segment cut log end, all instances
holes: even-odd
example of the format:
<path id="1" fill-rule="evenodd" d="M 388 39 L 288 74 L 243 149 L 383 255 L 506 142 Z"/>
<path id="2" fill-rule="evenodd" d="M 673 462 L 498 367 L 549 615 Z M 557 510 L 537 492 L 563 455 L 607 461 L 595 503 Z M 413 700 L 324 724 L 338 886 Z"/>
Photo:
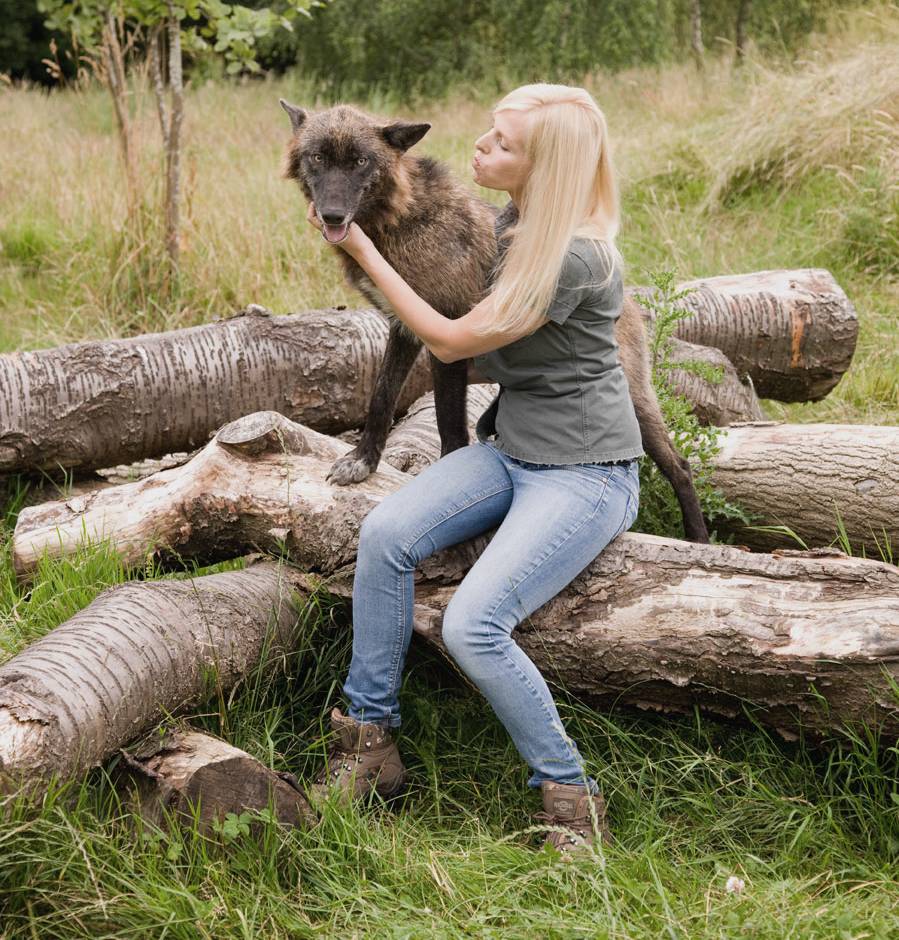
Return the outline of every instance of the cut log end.
<path id="1" fill-rule="evenodd" d="M 278 412 L 272 411 L 261 411 L 242 417 L 223 426 L 215 435 L 217 442 L 231 451 L 241 453 L 247 456 L 256 456 L 263 453 L 284 452 L 296 455 L 308 453 L 312 450 L 301 427 Z"/>
<path id="2" fill-rule="evenodd" d="M 199 832 L 210 836 L 228 814 L 239 815 L 247 810 L 256 811 L 271 809 L 277 821 L 285 825 L 306 828 L 316 825 L 317 815 L 297 786 L 288 780 L 290 775 L 279 775 L 245 752 L 209 735 L 193 731 L 179 731 L 159 739 L 156 748 L 146 746 L 146 741 L 132 749 L 135 756 L 123 751 L 124 768 L 120 773 L 118 784 L 129 792 L 128 802 L 134 812 L 153 825 L 160 826 L 167 808 L 189 827 L 196 819 Z"/>

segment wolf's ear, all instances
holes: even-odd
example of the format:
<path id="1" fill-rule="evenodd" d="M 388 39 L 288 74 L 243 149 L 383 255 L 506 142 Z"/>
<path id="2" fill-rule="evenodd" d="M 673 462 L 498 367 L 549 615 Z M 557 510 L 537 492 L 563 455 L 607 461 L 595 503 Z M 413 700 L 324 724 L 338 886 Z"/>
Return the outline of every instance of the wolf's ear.
<path id="1" fill-rule="evenodd" d="M 284 98 L 279 98 L 279 102 L 282 107 L 287 113 L 289 117 L 293 131 L 296 132 L 301 128 L 306 119 L 306 111 L 289 103 Z"/>
<path id="2" fill-rule="evenodd" d="M 406 151 L 423 138 L 423 137 L 431 127 L 429 123 L 417 124 L 398 122 L 384 126 L 381 131 L 383 136 L 389 145 L 401 151 Z"/>

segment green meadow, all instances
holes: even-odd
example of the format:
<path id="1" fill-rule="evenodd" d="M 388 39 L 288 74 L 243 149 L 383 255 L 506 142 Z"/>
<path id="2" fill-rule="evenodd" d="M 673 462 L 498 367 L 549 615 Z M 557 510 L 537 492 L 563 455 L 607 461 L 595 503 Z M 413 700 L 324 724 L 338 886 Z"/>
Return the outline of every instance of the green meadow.
<path id="1" fill-rule="evenodd" d="M 539 797 L 525 785 L 529 772 L 487 704 L 440 656 L 414 642 L 401 691 L 404 724 L 399 742 L 412 782 L 401 801 L 328 809 L 316 830 L 291 832 L 263 819 L 259 836 L 236 824 L 214 840 L 177 827 L 135 830 L 105 768 L 53 789 L 37 809 L 7 797 L 0 823 L 0 938 L 302 938 L 311 936 L 557 938 L 886 938 L 899 936 L 899 749 L 876 734 L 837 733 L 823 745 L 782 740 L 747 713 L 739 722 L 596 707 L 558 688 L 561 715 L 607 797 L 616 846 L 570 866 L 541 851 L 531 817 Z M 689 63 L 583 77 L 609 118 L 623 202 L 622 248 L 629 283 L 648 283 L 651 272 L 674 270 L 680 280 L 777 268 L 828 268 L 857 308 L 860 330 L 853 365 L 828 397 L 817 403 L 762 402 L 769 417 L 790 421 L 894 425 L 899 419 L 899 9 L 885 4 L 834 19 L 789 61 L 752 58 L 738 70 L 728 58 L 710 58 L 702 75 Z M 112 109 L 104 91 L 78 87 L 49 95 L 37 88 L 0 88 L 0 353 L 200 324 L 257 302 L 280 314 L 362 301 L 344 284 L 335 255 L 305 221 L 305 203 L 280 170 L 290 128 L 277 98 L 316 108 L 330 103 L 298 76 L 238 83 L 207 82 L 190 88 L 186 100 L 181 278 L 161 301 L 158 206 L 161 154 L 152 95 L 137 83 L 132 98 L 141 171 L 139 224 L 129 224 Z M 347 616 L 322 594 L 307 619 L 300 649 L 278 671 L 251 675 L 229 702 L 212 700 L 186 715 L 192 725 L 222 736 L 277 770 L 310 778 L 324 755 L 327 718 L 349 663 L 351 636 Z M 10 533 L 33 484 L 23 477 L 10 481 L 0 516 L 0 647 L 4 661 L 87 605 L 100 591 L 130 578 L 188 577 L 198 572 L 130 571 L 104 546 L 42 565 L 33 584 L 17 584 L 8 558 Z M 428 120 L 434 126 L 416 150 L 444 160 L 484 198 L 502 200 L 472 183 L 468 163 L 494 99 L 472 95 L 413 105 L 386 97 L 355 102 L 377 114 Z M 746 882 L 739 894 L 724 889 L 732 874 Z M 242 565 L 240 559 L 199 573 Z"/>

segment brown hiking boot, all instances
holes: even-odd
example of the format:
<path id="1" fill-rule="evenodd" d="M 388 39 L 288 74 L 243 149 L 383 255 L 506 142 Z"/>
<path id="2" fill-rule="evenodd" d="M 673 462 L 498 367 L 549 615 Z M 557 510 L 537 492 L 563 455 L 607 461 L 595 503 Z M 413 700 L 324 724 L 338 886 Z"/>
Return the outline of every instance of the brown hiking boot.
<path id="1" fill-rule="evenodd" d="M 545 781 L 541 784 L 544 812 L 535 813 L 536 818 L 566 831 L 548 831 L 543 846 L 550 845 L 564 856 L 590 851 L 590 841 L 596 832 L 590 810 L 590 801 L 592 800 L 599 828 L 598 832 L 604 844 L 612 844 L 612 836 L 605 818 L 606 812 L 605 801 L 601 794 L 591 796 L 584 785 L 568 785 Z"/>
<path id="2" fill-rule="evenodd" d="M 310 788 L 312 799 L 324 799 L 336 789 L 343 799 L 364 797 L 373 789 L 385 799 L 399 794 L 405 783 L 406 773 L 398 749 L 388 729 L 373 723 L 360 723 L 334 707 L 330 717 L 331 728 L 337 735 L 335 742 L 329 749 L 325 765 L 316 776 Z"/>

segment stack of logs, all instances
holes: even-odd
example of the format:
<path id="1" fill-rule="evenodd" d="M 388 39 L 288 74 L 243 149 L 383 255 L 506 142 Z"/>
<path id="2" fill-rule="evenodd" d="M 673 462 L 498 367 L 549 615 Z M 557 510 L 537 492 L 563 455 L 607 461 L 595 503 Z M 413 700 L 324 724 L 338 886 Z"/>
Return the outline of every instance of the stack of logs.
<path id="1" fill-rule="evenodd" d="M 90 605 L 0 667 L 0 779 L 4 788 L 41 792 L 53 775 L 69 778 L 116 755 L 141 772 L 144 797 L 184 807 L 202 790 L 207 815 L 264 803 L 270 793 L 281 817 L 302 825 L 314 818 L 290 774 L 275 775 L 225 743 L 187 732 L 150 745 L 139 739 L 165 716 L 201 700 L 212 668 L 221 691 L 291 648 L 299 611 L 321 584 L 349 604 L 358 528 L 372 507 L 440 455 L 425 353 L 404 385 L 397 421 L 378 471 L 361 483 L 341 488 L 324 482 L 328 469 L 351 445 L 337 436 L 361 426 L 386 343 L 387 325 L 375 310 L 328 310 L 281 317 L 253 307 L 238 316 L 187 330 L 0 356 L 0 474 L 65 467 L 82 474 L 120 464 L 79 482 L 66 495 L 21 510 L 11 551 L 17 576 L 29 579 L 42 556 L 59 557 L 97 539 L 107 539 L 128 563 L 140 563 L 150 554 L 208 563 L 252 554 L 245 569 L 189 579 L 126 583 L 101 593 Z M 856 425 L 790 425 L 764 420 L 757 396 L 784 401 L 820 400 L 835 386 L 851 361 L 859 325 L 852 305 L 827 271 L 802 269 L 702 280 L 685 300 L 694 316 L 679 323 L 676 357 L 724 366 L 725 380 L 714 386 L 686 370 L 673 378 L 702 421 L 725 428 L 713 480 L 727 496 L 771 526 L 787 525 L 810 546 L 808 551 L 786 549 L 773 531 L 733 529 L 740 545 L 703 545 L 634 533 L 623 533 L 562 592 L 518 628 L 515 637 L 549 680 L 602 701 L 675 712 L 697 706 L 714 715 L 740 716 L 745 708 L 786 737 L 875 724 L 890 738 L 899 734 L 899 570 L 831 549 L 838 516 L 853 546 L 875 554 L 899 537 L 899 429 Z M 442 610 L 492 532 L 427 558 L 416 574 L 415 630 L 439 647 Z M 468 414 L 472 425 L 493 397 L 495 387 L 471 385 Z"/>

